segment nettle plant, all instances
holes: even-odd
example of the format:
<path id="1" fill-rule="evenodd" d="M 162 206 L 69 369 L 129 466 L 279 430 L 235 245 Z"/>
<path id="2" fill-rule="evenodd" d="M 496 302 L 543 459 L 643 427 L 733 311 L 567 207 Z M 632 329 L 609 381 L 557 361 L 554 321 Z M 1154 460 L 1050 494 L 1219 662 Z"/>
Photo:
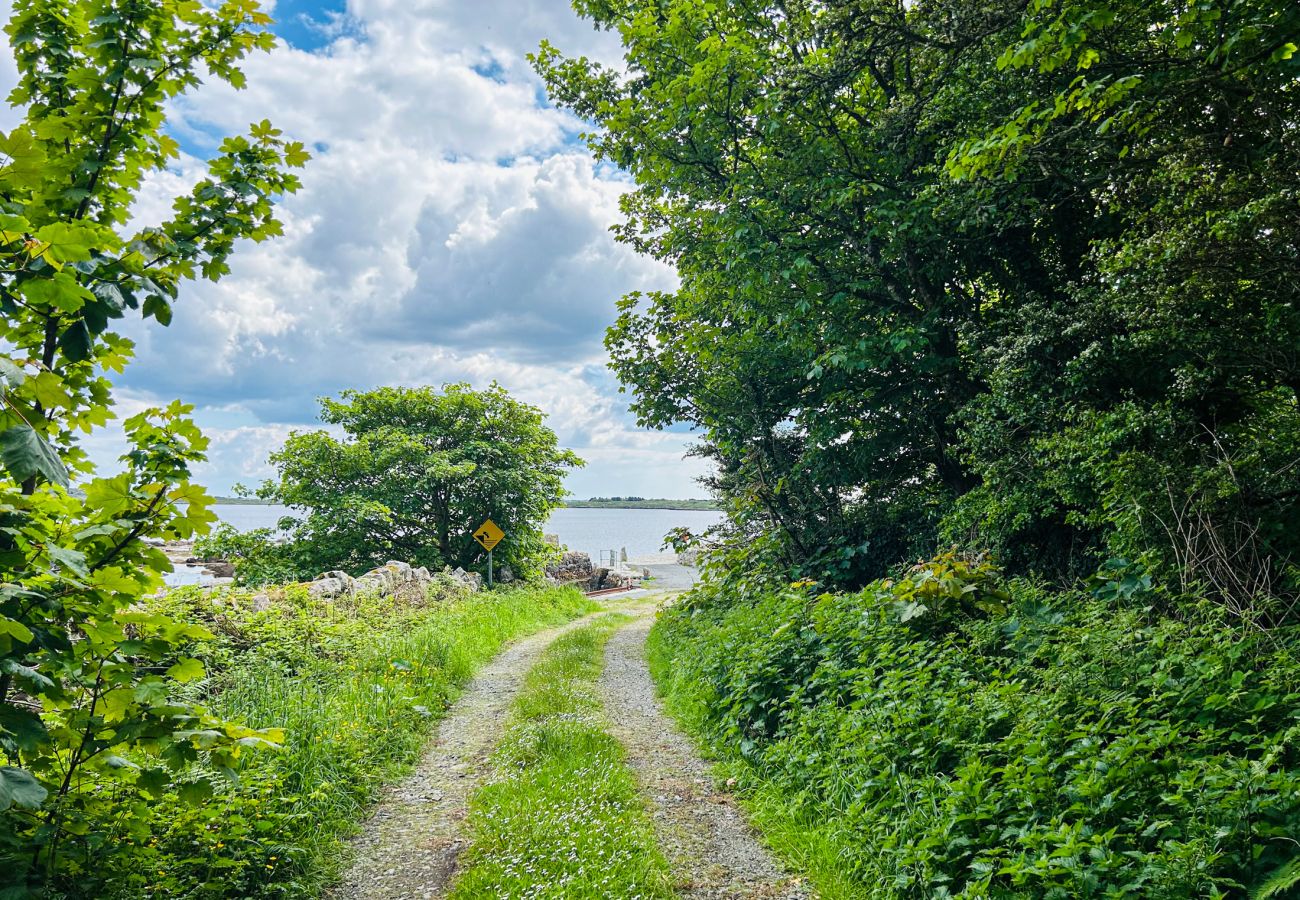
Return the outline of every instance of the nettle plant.
<path id="1" fill-rule="evenodd" d="M 200 83 L 200 73 L 241 87 L 240 60 L 274 44 L 256 0 L 203 5 L 195 0 L 16 0 L 7 28 L 20 79 L 9 101 L 26 112 L 22 123 L 0 138 L 0 576 L 0 850 L 6 876 L 33 887 L 53 877 L 76 879 L 107 840 L 106 806 L 161 796 L 169 790 L 200 797 L 205 784 L 184 785 L 186 767 L 198 760 L 233 773 L 242 753 L 278 742 L 280 735 L 216 720 L 200 709 L 174 701 L 176 684 L 203 678 L 203 666 L 177 652 L 205 630 L 144 611 L 137 601 L 158 589 L 169 562 L 147 539 L 191 538 L 213 522 L 208 494 L 190 481 L 191 466 L 205 457 L 206 441 L 179 402 L 135 416 L 123 424 L 130 448 L 117 475 L 97 477 L 76 439 L 114 418 L 109 378 L 129 361 L 133 345 L 111 326 L 136 313 L 166 326 L 181 282 L 200 277 L 216 280 L 228 272 L 227 260 L 239 239 L 262 240 L 282 232 L 272 202 L 300 185 L 290 170 L 307 162 L 307 152 L 264 122 L 222 144 L 203 181 L 175 202 L 169 221 L 126 235 L 132 205 L 145 177 L 179 155 L 177 143 L 164 131 L 166 102 Z M 125 824 L 111 822 L 119 840 Z"/>

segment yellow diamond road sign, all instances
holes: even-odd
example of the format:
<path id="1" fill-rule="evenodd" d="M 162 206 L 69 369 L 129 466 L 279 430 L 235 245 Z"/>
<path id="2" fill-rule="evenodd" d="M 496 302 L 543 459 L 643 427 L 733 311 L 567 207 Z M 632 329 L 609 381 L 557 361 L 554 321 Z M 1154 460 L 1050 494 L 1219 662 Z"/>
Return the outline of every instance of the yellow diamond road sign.
<path id="1" fill-rule="evenodd" d="M 475 530 L 473 537 L 487 550 L 491 551 L 505 536 L 504 532 L 491 519 L 487 519 Z"/>

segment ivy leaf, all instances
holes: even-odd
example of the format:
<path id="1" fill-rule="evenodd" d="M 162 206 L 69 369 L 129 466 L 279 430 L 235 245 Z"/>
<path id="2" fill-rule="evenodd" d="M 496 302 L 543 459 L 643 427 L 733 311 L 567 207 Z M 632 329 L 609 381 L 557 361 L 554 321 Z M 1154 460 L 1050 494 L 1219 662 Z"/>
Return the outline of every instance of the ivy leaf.
<path id="1" fill-rule="evenodd" d="M 48 481 L 66 487 L 69 483 L 69 474 L 56 452 L 46 440 L 28 425 L 22 424 L 0 432 L 0 459 L 15 481 L 22 482 L 39 475 Z"/>
<path id="2" fill-rule="evenodd" d="M 38 783 L 32 775 L 24 770 L 13 767 L 0 767 L 0 812 L 15 806 L 30 809 L 39 809 L 49 792 Z"/>

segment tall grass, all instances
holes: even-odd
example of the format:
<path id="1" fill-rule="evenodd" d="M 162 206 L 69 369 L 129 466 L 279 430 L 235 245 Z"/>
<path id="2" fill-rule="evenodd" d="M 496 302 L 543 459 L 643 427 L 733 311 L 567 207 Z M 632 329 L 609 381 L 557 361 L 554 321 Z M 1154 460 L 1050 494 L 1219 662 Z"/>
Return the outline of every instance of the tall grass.
<path id="1" fill-rule="evenodd" d="M 475 671 L 514 637 L 569 620 L 598 606 L 572 589 L 522 589 L 471 595 L 426 606 L 363 600 L 357 609 L 326 608 L 301 594 L 290 594 L 267 612 L 253 612 L 242 595 L 213 600 L 184 595 L 169 602 L 190 605 L 190 617 L 209 617 L 219 640 L 197 650 L 207 663 L 206 703 L 217 715 L 259 727 L 284 727 L 287 737 L 281 751 L 252 755 L 239 772 L 237 785 L 214 772 L 195 770 L 191 789 L 163 797 L 151 810 L 148 835 L 122 835 L 123 846 L 96 897 L 312 897 L 337 875 L 347 859 L 343 840 L 364 816 L 379 787 L 405 773 L 417 759 L 431 729 Z"/>
<path id="2" fill-rule="evenodd" d="M 533 668 L 515 705 L 511 726 L 495 757 L 495 777 L 472 797 L 470 820 L 474 836 L 467 867 L 451 895 L 458 900 L 490 898 L 651 898 L 672 896 L 668 865 L 656 846 L 646 810 L 619 743 L 607 733 L 596 688 L 606 642 L 627 616 L 608 616 L 558 639 Z"/>

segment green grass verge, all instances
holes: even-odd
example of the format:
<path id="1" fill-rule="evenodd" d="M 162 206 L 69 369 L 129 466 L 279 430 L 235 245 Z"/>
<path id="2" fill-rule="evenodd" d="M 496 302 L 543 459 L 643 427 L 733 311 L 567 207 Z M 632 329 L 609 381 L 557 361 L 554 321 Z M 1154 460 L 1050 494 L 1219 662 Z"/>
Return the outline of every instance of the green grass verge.
<path id="1" fill-rule="evenodd" d="M 714 762 L 715 778 L 732 782 L 750 825 L 759 831 L 764 842 L 794 871 L 805 877 L 815 889 L 820 900 L 868 900 L 873 893 L 846 876 L 842 863 L 850 836 L 841 833 L 833 822 L 818 822 L 803 814 L 787 793 L 762 779 L 738 753 L 728 754 L 709 742 L 711 719 L 709 712 L 710 692 L 675 663 L 675 654 L 663 629 L 657 625 L 650 632 L 647 644 L 650 673 L 667 711 L 692 740 L 703 757 Z"/>
<path id="2" fill-rule="evenodd" d="M 282 726 L 287 734 L 283 750 L 251 755 L 235 785 L 210 772 L 196 771 L 190 790 L 148 803 L 123 803 L 118 818 L 124 826 L 79 887 L 98 897 L 315 897 L 347 861 L 344 839 L 355 830 L 380 786 L 406 773 L 418 758 L 434 721 L 442 715 L 474 672 L 513 638 L 593 612 L 599 606 L 573 589 L 526 589 L 409 601 L 368 598 L 330 603 L 309 598 L 301 589 L 289 589 L 260 612 L 247 591 L 212 594 L 180 590 L 157 602 L 178 617 L 205 622 L 218 638 L 194 649 L 210 673 L 199 698 L 219 715 L 257 727 Z"/>
<path id="3" fill-rule="evenodd" d="M 466 859 L 468 864 L 451 895 L 457 900 L 488 898 L 651 898 L 672 896 L 668 865 L 656 847 L 649 819 L 620 745 L 606 731 L 596 684 L 602 669 L 604 647 L 615 630 L 629 619 L 613 614 L 557 639 L 530 672 L 515 706 L 511 724 L 494 760 L 495 776 L 472 797 L 470 819 L 474 841 Z"/>

